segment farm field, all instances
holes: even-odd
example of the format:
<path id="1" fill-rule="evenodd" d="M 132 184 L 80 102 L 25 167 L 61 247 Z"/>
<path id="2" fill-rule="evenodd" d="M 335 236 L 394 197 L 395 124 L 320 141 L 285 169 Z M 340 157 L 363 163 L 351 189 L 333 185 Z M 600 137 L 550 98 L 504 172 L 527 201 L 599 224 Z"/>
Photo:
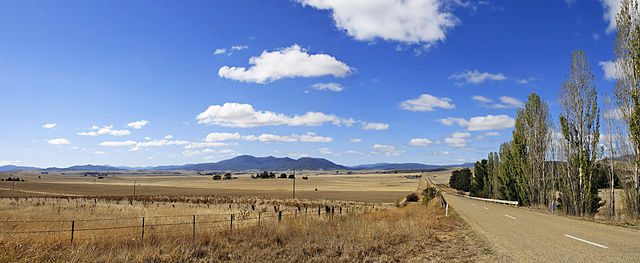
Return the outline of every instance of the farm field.
<path id="1" fill-rule="evenodd" d="M 80 173 L 63 175 L 57 174 L 42 175 L 33 173 L 19 173 L 9 174 L 0 174 L 0 178 L 19 177 L 26 182 L 16 182 L 14 187 L 14 182 L 0 182 L 0 197 L 17 196 L 59 195 L 120 196 L 133 196 L 134 180 L 136 185 L 136 195 L 190 195 L 249 196 L 287 198 L 292 196 L 292 179 L 252 179 L 250 174 L 243 174 L 233 175 L 239 179 L 214 181 L 208 176 L 191 174 L 187 175 L 122 174 L 108 176 L 103 179 L 81 176 Z M 395 202 L 401 199 L 410 192 L 415 190 L 418 185 L 419 179 L 409 179 L 405 176 L 420 175 L 416 173 L 392 174 L 325 174 L 308 173 L 299 175 L 296 181 L 296 197 L 304 199 L 322 199 L 373 202 Z M 301 176 L 308 176 L 309 180 L 302 180 Z"/>
<path id="2" fill-rule="evenodd" d="M 447 218 L 437 199 L 427 203 L 411 203 L 397 208 L 397 202 L 408 194 L 424 186 L 425 180 L 421 178 L 407 179 L 405 174 L 317 175 L 305 180 L 298 180 L 301 198 L 289 198 L 291 179 L 251 179 L 249 175 L 238 175 L 238 179 L 213 182 L 209 176 L 188 175 L 184 176 L 122 175 L 93 182 L 93 178 L 53 175 L 39 177 L 34 174 L 13 174 L 26 181 L 16 183 L 16 190 L 2 190 L 0 201 L 0 219 L 3 223 L 0 247 L 5 252 L 0 257 L 0 261 L 142 262 L 291 261 L 385 261 L 492 262 L 496 260 L 490 250 L 452 210 Z M 136 186 L 136 197 L 132 196 L 133 179 L 141 184 Z M 14 182 L 2 182 L 2 189 L 12 187 Z"/>

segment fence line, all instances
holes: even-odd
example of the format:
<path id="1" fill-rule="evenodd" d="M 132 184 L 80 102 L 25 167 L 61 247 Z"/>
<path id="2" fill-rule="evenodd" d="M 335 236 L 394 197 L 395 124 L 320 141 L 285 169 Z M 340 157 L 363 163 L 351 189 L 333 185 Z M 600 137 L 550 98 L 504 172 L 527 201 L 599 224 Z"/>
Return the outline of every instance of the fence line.
<path id="1" fill-rule="evenodd" d="M 254 225 L 259 226 L 269 220 L 278 223 L 282 222 L 284 218 L 295 220 L 313 218 L 322 218 L 333 219 L 336 213 L 341 217 L 346 214 L 352 215 L 370 211 L 371 209 L 346 208 L 343 215 L 342 206 L 336 207 L 325 206 L 323 210 L 319 205 L 316 215 L 314 209 L 303 209 L 299 207 L 286 211 L 278 210 L 273 213 L 258 211 L 246 213 L 228 213 L 181 215 L 169 215 L 132 217 L 70 220 L 5 220 L 0 223 L 14 223 L 8 227 L 14 230 L 0 231 L 0 234 L 8 236 L 68 233 L 68 237 L 72 245 L 76 240 L 107 239 L 121 239 L 133 236 L 140 237 L 140 241 L 144 242 L 145 236 L 157 233 L 158 228 L 162 228 L 160 234 L 167 233 L 185 232 L 190 231 L 194 240 L 198 231 L 198 227 L 215 225 L 220 226 L 222 231 L 227 224 L 229 232 L 240 226 L 246 226 L 249 221 Z M 122 230 L 124 229 L 139 229 L 140 232 L 120 233 L 116 236 L 110 237 L 101 235 L 97 236 L 82 237 L 81 233 L 94 232 L 107 232 L 111 230 Z M 28 226 L 40 223 L 58 223 L 66 225 L 56 229 L 43 229 L 23 231 L 19 230 L 20 226 Z M 96 227 L 85 227 L 82 223 L 92 222 L 92 223 L 132 220 L 132 224 L 112 225 Z M 185 220 L 177 222 L 162 222 L 170 218 L 176 218 Z M 180 226 L 191 226 L 190 229 L 179 229 Z M 6 224 L 0 225 L 0 229 L 6 228 Z M 222 219 L 216 219 L 211 217 L 218 217 Z M 208 226 L 207 230 L 212 230 Z"/>

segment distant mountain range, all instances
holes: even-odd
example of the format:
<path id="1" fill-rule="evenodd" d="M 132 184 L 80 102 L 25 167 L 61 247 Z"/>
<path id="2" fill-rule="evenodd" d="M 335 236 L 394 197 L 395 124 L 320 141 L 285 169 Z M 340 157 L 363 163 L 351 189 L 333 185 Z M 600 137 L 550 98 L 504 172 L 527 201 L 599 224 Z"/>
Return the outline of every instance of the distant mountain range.
<path id="1" fill-rule="evenodd" d="M 429 165 L 417 163 L 386 163 L 368 164 L 349 167 L 337 164 L 323 158 L 314 158 L 306 157 L 295 159 L 286 157 L 280 158 L 271 156 L 265 157 L 256 157 L 248 155 L 243 155 L 229 159 L 213 163 L 206 163 L 162 166 L 150 167 L 118 167 L 106 165 L 81 165 L 64 168 L 60 168 L 52 167 L 44 169 L 35 167 L 17 166 L 10 165 L 4 166 L 0 166 L 0 172 L 26 170 L 63 171 L 115 171 L 138 170 L 181 170 L 204 171 L 234 171 L 257 170 L 265 170 L 276 171 L 289 170 L 294 168 L 298 170 L 429 170 L 454 167 L 472 167 L 473 163 L 468 163 L 457 165 Z"/>

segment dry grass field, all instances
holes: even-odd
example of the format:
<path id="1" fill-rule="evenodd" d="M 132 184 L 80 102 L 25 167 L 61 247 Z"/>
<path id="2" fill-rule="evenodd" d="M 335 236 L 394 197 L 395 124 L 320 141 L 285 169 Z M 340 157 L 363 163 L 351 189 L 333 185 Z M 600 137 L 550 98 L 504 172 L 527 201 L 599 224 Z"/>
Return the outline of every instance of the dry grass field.
<path id="1" fill-rule="evenodd" d="M 429 204 L 413 203 L 398 208 L 398 204 L 407 194 L 425 187 L 426 179 L 410 177 L 419 174 L 305 174 L 309 180 L 296 179 L 296 199 L 291 198 L 292 179 L 251 179 L 249 174 L 234 175 L 239 179 L 213 181 L 210 176 L 188 175 L 121 174 L 100 179 L 73 174 L 44 175 L 25 173 L 0 174 L 0 178 L 20 177 L 24 182 L 9 182 L 0 182 L 0 258 L 0 262 L 216 262 L 220 261 L 257 262 L 461 262 L 494 261 L 492 253 L 455 213 L 446 218 L 436 199 Z M 134 180 L 136 184 L 136 195 L 132 196 Z"/>
<path id="2" fill-rule="evenodd" d="M 188 195 L 251 196 L 285 198 L 292 197 L 292 179 L 252 179 L 249 174 L 233 175 L 239 179 L 229 180 L 213 181 L 211 177 L 192 174 L 180 175 L 132 174 L 121 174 L 111 175 L 102 179 L 81 176 L 81 173 L 54 174 L 44 175 L 32 173 L 0 173 L 0 178 L 18 177 L 26 181 L 15 183 L 15 191 L 10 191 L 13 187 L 13 182 L 0 182 L 0 197 L 48 195 L 132 196 L 134 180 L 136 184 L 136 195 Z M 297 175 L 296 183 L 296 197 L 306 199 L 320 199 L 343 200 L 374 202 L 396 202 L 417 187 L 419 179 L 408 179 L 404 176 L 416 175 L 415 173 L 395 174 L 321 174 L 309 172 Z M 308 176 L 309 180 L 301 180 L 302 176 Z"/>
<path id="3" fill-rule="evenodd" d="M 148 233 L 143 242 L 140 238 L 140 232 L 127 233 L 131 229 L 117 229 L 104 236 L 96 235 L 92 238 L 78 236 L 73 245 L 68 241 L 68 232 L 56 237 L 28 236 L 20 238 L 9 235 L 0 235 L 0 262 L 210 262 L 225 261 L 248 262 L 298 262 L 302 261 L 325 262 L 462 262 L 494 261 L 488 249 L 456 215 L 445 217 L 436 200 L 428 205 L 412 204 L 402 208 L 378 209 L 334 216 L 287 217 L 280 222 L 274 219 L 264 221 L 259 225 L 253 223 L 233 229 L 223 228 L 198 227 L 194 237 L 188 224 L 185 229 L 173 228 L 173 232 L 166 230 Z M 11 216 L 44 216 L 41 212 L 47 210 L 48 218 L 56 218 L 56 209 L 46 204 L 50 199 L 40 206 L 29 205 L 19 202 L 34 202 L 35 200 L 17 201 L 12 204 L 6 202 L 2 204 L 2 213 L 7 213 L 11 206 L 17 210 Z M 86 207 L 73 208 L 73 198 L 60 214 L 60 218 L 113 216 L 110 212 L 133 211 L 128 204 L 111 204 L 111 208 L 91 214 Z M 175 209 L 181 213 L 203 212 L 204 207 L 190 207 L 186 203 Z M 164 213 L 172 209 L 162 206 L 144 209 L 147 215 L 157 212 Z M 224 211 L 224 207 L 220 206 L 213 211 Z"/>

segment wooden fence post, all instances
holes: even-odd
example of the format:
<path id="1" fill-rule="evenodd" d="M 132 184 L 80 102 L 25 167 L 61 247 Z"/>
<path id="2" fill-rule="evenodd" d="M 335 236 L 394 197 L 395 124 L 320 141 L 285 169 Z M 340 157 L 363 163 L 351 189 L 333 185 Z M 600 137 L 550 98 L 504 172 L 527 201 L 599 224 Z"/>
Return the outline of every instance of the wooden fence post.
<path id="1" fill-rule="evenodd" d="M 282 211 L 279 211 L 278 214 L 278 222 L 281 222 L 282 218 Z"/>
<path id="2" fill-rule="evenodd" d="M 258 226 L 260 226 L 261 220 L 261 212 L 258 212 Z"/>
<path id="3" fill-rule="evenodd" d="M 196 217 L 197 216 L 193 215 L 192 226 L 192 239 L 195 239 L 195 235 L 196 221 Z"/>
<path id="4" fill-rule="evenodd" d="M 72 246 L 73 244 L 74 238 L 75 222 L 76 221 L 72 221 L 71 224 L 71 241 L 70 239 Z"/>
<path id="5" fill-rule="evenodd" d="M 142 217 L 141 233 L 141 242 L 144 242 L 145 225 L 145 217 Z"/>
<path id="6" fill-rule="evenodd" d="M 230 231 L 233 231 L 233 223 L 234 219 L 234 215 L 233 212 L 230 216 Z"/>

